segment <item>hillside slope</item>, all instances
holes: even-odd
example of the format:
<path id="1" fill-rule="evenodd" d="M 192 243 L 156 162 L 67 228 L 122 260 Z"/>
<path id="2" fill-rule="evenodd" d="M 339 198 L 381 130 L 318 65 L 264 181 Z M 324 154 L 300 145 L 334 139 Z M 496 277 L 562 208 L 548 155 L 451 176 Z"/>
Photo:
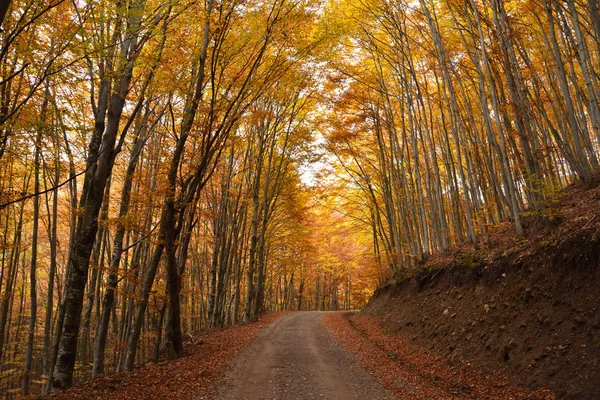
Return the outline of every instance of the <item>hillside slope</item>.
<path id="1" fill-rule="evenodd" d="M 556 201 L 541 215 L 526 216 L 527 229 L 524 237 L 517 237 L 509 223 L 490 228 L 490 239 L 488 244 L 478 249 L 463 246 L 428 260 L 421 271 L 378 290 L 361 314 L 377 320 L 386 331 L 406 336 L 416 343 L 444 356 L 449 364 L 468 363 L 475 369 L 490 371 L 505 369 L 513 383 L 533 389 L 548 388 L 560 399 L 597 399 L 600 392 L 600 188 L 589 189 L 573 186 L 563 191 Z"/>

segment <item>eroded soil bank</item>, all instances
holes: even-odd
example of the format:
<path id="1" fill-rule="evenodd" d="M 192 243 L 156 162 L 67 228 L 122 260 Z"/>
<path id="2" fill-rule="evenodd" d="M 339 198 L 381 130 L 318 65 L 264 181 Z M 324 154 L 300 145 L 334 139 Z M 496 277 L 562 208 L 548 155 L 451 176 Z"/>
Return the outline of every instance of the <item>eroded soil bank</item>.
<path id="1" fill-rule="evenodd" d="M 474 369 L 468 365 L 446 365 L 444 357 L 435 354 L 427 348 L 411 343 L 411 339 L 403 335 L 386 333 L 377 323 L 375 318 L 362 315 L 353 315 L 341 313 L 327 313 L 322 317 L 323 323 L 334 338 L 357 357 L 364 369 L 378 378 L 386 389 L 393 393 L 397 399 L 408 400 L 456 400 L 460 399 L 495 400 L 552 400 L 555 396 L 549 391 L 544 389 L 532 390 L 510 384 L 504 373 L 487 374 Z"/>
<path id="2" fill-rule="evenodd" d="M 374 318 L 385 331 L 397 334 L 444 357 L 447 365 L 470 364 L 470 368 L 489 372 L 504 369 L 512 384 L 525 386 L 531 389 L 548 388 L 560 399 L 600 399 L 600 190 L 571 187 L 544 212 L 528 216 L 526 237 L 517 237 L 508 223 L 491 229 L 489 243 L 476 250 L 465 246 L 428 260 L 421 271 L 378 290 L 361 314 L 364 318 Z"/>

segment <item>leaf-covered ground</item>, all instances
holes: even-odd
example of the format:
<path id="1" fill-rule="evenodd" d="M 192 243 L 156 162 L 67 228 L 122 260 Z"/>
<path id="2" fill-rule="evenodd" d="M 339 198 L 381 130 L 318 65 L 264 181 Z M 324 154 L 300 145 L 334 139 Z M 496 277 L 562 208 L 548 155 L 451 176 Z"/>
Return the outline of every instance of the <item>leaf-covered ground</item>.
<path id="1" fill-rule="evenodd" d="M 555 393 L 557 398 L 573 400 L 600 399 L 600 255 L 600 187 L 589 188 L 580 184 L 566 189 L 542 210 L 524 214 L 525 234 L 519 237 L 509 222 L 489 228 L 490 241 L 476 249 L 466 244 L 453 248 L 446 253 L 433 256 L 411 276 L 403 277 L 378 290 L 360 315 L 374 318 L 384 331 L 402 334 L 412 343 L 444 357 L 449 364 L 468 363 L 475 368 L 490 373 L 502 367 L 511 384 L 532 389 L 545 388 Z"/>
<path id="2" fill-rule="evenodd" d="M 501 372 L 491 376 L 487 376 L 476 371 L 467 364 L 453 367 L 445 365 L 443 358 L 435 355 L 423 348 L 412 344 L 410 339 L 402 335 L 384 333 L 373 318 L 358 315 L 353 317 L 343 313 L 330 313 L 323 316 L 323 323 L 332 335 L 336 339 L 348 350 L 357 355 L 363 368 L 379 378 L 385 387 L 401 399 L 495 399 L 554 399 L 553 395 L 546 391 L 533 392 L 509 385 Z"/>
<path id="3" fill-rule="evenodd" d="M 241 326 L 237 326 L 221 330 L 213 329 L 206 332 L 194 341 L 197 343 L 186 350 L 188 355 L 173 361 L 165 361 L 157 364 L 149 363 L 131 372 L 116 373 L 90 381 L 81 387 L 73 388 L 50 396 L 51 399 L 61 400 L 106 399 L 116 400 L 133 399 L 201 399 L 209 393 L 215 383 L 224 373 L 228 368 L 229 361 L 246 346 L 265 328 L 273 322 L 287 313 L 280 312 L 264 315 L 257 323 Z"/>

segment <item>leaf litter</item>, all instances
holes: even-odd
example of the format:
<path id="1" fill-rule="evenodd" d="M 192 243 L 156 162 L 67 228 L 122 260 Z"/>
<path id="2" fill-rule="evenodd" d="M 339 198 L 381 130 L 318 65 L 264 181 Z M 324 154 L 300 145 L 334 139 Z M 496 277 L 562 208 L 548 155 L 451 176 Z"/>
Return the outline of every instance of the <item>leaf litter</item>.
<path id="1" fill-rule="evenodd" d="M 379 379 L 386 388 L 394 393 L 397 398 L 414 400 L 427 399 L 468 399 L 495 400 L 499 399 L 532 400 L 547 400 L 554 399 L 554 395 L 547 390 L 530 391 L 524 388 L 511 386 L 502 370 L 492 375 L 484 374 L 466 363 L 455 366 L 446 365 L 444 358 L 436 355 L 424 348 L 413 344 L 409 338 L 402 334 L 392 334 L 384 332 L 374 318 L 360 315 L 340 312 L 326 314 L 322 318 L 323 324 L 335 339 L 358 358 L 362 367 Z"/>

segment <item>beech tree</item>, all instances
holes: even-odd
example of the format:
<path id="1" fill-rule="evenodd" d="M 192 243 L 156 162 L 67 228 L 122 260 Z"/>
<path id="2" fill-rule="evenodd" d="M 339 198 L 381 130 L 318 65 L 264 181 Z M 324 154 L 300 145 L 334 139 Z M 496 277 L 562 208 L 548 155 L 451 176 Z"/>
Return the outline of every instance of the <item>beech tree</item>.
<path id="1" fill-rule="evenodd" d="M 394 274 L 403 275 L 434 251 L 447 249 L 450 244 L 468 239 L 476 246 L 487 241 L 487 226 L 509 218 L 520 235 L 525 229 L 522 216 L 526 209 L 543 212 L 545 202 L 558 187 L 576 179 L 592 182 L 598 171 L 596 130 L 597 82 L 590 72 L 596 69 L 590 43 L 597 43 L 594 25 L 596 8 L 572 2 L 568 4 L 547 1 L 533 2 L 470 1 L 465 4 L 449 0 L 441 2 L 422 0 L 417 3 L 403 2 L 393 5 L 387 2 L 341 3 L 337 15 L 347 15 L 339 22 L 332 16 L 328 24 L 337 26 L 338 60 L 330 65 L 330 86 L 346 88 L 330 97 L 333 108 L 328 129 L 329 149 L 335 154 L 344 174 L 348 174 L 364 194 L 361 198 L 372 211 L 363 222 L 372 228 L 375 252 L 380 253 Z"/>
<path id="2" fill-rule="evenodd" d="M 286 310 L 331 310 L 360 308 L 368 299 L 374 287 L 415 272 L 428 257 L 456 245 L 487 246 L 491 224 L 513 224 L 516 236 L 528 231 L 533 220 L 548 218 L 555 192 L 576 180 L 592 186 L 598 180 L 600 135 L 600 12 L 596 1 L 402 0 L 331 1 L 249 0 L 222 1 L 152 0 L 105 1 L 15 0 L 1 4 L 0 50 L 0 392 L 8 397 L 43 394 L 117 371 L 129 370 L 150 360 L 180 357 L 189 336 L 200 330 L 256 321 L 263 312 Z"/>

